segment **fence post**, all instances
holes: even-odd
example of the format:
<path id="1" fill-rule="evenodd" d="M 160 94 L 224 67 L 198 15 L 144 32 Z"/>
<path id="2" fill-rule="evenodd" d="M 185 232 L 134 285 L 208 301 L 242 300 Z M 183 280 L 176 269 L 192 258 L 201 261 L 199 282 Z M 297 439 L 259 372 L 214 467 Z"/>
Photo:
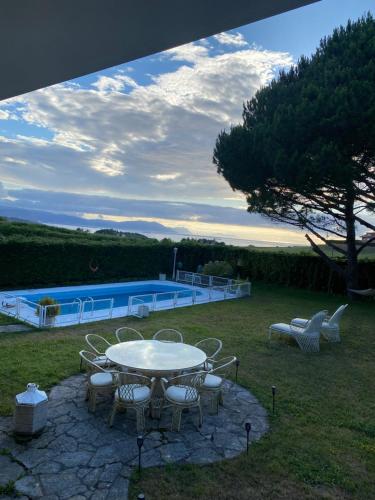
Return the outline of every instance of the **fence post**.
<path id="1" fill-rule="evenodd" d="M 17 297 L 16 300 L 16 318 L 19 318 L 20 312 L 20 297 Z"/>
<path id="2" fill-rule="evenodd" d="M 176 282 L 180 281 L 179 280 L 180 271 L 181 270 L 177 269 L 176 274 Z"/>
<path id="3" fill-rule="evenodd" d="M 153 294 L 152 303 L 152 310 L 154 311 L 156 310 L 157 294 Z"/>
<path id="4" fill-rule="evenodd" d="M 177 303 L 177 298 L 178 292 L 174 292 L 173 302 L 173 306 L 176 307 Z"/>
<path id="5" fill-rule="evenodd" d="M 113 297 L 110 301 L 110 307 L 109 318 L 112 319 L 113 311 L 114 300 Z"/>
<path id="6" fill-rule="evenodd" d="M 128 303 L 128 310 L 127 314 L 130 315 L 132 311 L 132 307 L 133 303 L 132 305 L 133 300 L 133 296 L 130 296 Z"/>
<path id="7" fill-rule="evenodd" d="M 40 328 L 43 327 L 44 323 L 45 307 L 46 306 L 39 306 L 39 326 Z"/>
<path id="8" fill-rule="evenodd" d="M 213 277 L 211 276 L 209 276 L 209 286 L 211 289 L 212 285 Z"/>

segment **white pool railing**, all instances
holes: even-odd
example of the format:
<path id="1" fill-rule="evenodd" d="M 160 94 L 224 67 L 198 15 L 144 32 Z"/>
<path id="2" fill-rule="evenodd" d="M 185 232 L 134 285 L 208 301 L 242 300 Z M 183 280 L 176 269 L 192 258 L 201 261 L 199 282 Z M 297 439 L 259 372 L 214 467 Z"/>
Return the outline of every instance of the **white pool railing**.
<path id="1" fill-rule="evenodd" d="M 31 301 L 21 296 L 17 296 L 7 292 L 0 292 L 0 312 L 31 324 L 39 328 L 57 326 L 71 325 L 113 318 L 115 308 L 115 317 L 136 316 L 141 316 L 138 310 L 139 306 L 146 306 L 150 312 L 166 309 L 170 309 L 197 304 L 243 297 L 251 295 L 251 283 L 247 281 L 238 281 L 230 279 L 177 270 L 176 282 L 188 284 L 191 288 L 170 292 L 164 292 L 130 296 L 127 306 L 118 307 L 114 308 L 114 298 L 95 299 L 91 297 L 73 299 L 70 303 L 43 305 Z M 51 311 L 57 304 L 60 308 L 60 314 L 56 315 Z M 70 308 L 69 312 L 61 314 L 61 309 Z"/>

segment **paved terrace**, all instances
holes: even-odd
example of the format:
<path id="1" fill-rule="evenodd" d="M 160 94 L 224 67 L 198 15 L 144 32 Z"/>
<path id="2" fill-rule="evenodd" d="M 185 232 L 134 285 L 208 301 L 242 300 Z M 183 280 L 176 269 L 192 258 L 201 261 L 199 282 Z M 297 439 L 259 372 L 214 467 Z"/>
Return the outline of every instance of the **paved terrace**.
<path id="1" fill-rule="evenodd" d="M 16 491 L 20 498 L 44 498 L 49 500 L 68 499 L 128 499 L 129 478 L 138 465 L 138 452 L 134 412 L 118 413 L 112 430 L 108 425 L 108 416 L 111 409 L 111 402 L 103 400 L 99 403 L 95 414 L 88 413 L 85 398 L 85 379 L 83 374 L 69 378 L 53 388 L 50 393 L 48 425 L 41 436 L 23 444 L 16 443 L 12 435 L 12 417 L 0 417 L 0 486 L 4 486 L 10 481 L 14 481 Z M 226 382 L 224 404 L 217 415 L 210 415 L 205 403 L 203 426 L 199 429 L 196 424 L 197 416 L 194 409 L 189 413 L 183 413 L 181 433 L 170 432 L 171 414 L 169 409 L 164 410 L 161 420 L 146 419 L 147 430 L 142 451 L 142 467 L 164 466 L 169 463 L 207 464 L 235 457 L 246 450 L 246 439 L 245 422 L 249 421 L 252 425 L 250 441 L 257 441 L 268 429 L 266 411 L 252 394 L 245 389 L 231 382 Z"/>

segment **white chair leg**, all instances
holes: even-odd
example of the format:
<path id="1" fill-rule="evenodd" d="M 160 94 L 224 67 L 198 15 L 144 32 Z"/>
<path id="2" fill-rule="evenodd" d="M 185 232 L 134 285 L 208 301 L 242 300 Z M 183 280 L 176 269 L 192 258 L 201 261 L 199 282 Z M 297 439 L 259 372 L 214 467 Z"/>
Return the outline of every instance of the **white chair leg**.
<path id="1" fill-rule="evenodd" d="M 143 432 L 145 428 L 145 423 L 144 408 L 143 406 L 141 407 L 136 408 L 137 429 L 137 432 L 141 433 L 142 432 Z"/>
<path id="2" fill-rule="evenodd" d="M 200 400 L 198 406 L 199 416 L 198 427 L 202 427 L 203 422 L 203 418 L 202 411 L 201 403 Z"/>
<path id="3" fill-rule="evenodd" d="M 172 422 L 172 431 L 180 432 L 181 422 L 181 417 L 182 409 L 179 407 L 175 406 L 173 409 Z"/>
<path id="4" fill-rule="evenodd" d="M 118 404 L 114 403 L 112 411 L 110 417 L 109 422 L 109 426 L 112 427 L 113 425 L 114 420 L 117 410 L 117 405 Z"/>

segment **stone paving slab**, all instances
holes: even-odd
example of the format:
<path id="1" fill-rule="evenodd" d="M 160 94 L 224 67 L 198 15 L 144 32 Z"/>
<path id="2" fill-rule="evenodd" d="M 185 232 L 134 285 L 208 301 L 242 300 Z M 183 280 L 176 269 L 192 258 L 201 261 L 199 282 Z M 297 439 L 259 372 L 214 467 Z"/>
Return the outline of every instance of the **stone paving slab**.
<path id="1" fill-rule="evenodd" d="M 6 454 L 0 456 L 0 486 L 14 480 L 17 495 L 30 499 L 39 498 L 59 500 L 74 498 L 100 500 L 126 499 L 128 495 L 129 478 L 138 465 L 138 449 L 136 441 L 137 436 L 134 412 L 118 413 L 112 428 L 107 425 L 112 402 L 108 399 L 98 400 L 96 414 L 89 413 L 85 399 L 85 379 L 82 374 L 65 380 L 50 391 L 48 407 L 48 423 L 41 436 L 25 443 L 16 443 L 12 436 L 12 417 L 0 417 L 0 450 L 6 450 Z M 204 402 L 204 415 L 202 428 L 197 427 L 198 416 L 195 408 L 182 414 L 181 433 L 171 432 L 171 410 L 166 407 L 160 420 L 147 418 L 142 455 L 142 467 L 164 466 L 171 463 L 207 464 L 237 456 L 246 450 L 246 433 L 243 425 L 248 421 L 252 424 L 250 442 L 259 440 L 268 429 L 267 413 L 254 396 L 245 389 L 227 380 L 225 384 L 224 403 L 217 415 L 209 415 L 208 401 Z"/>

